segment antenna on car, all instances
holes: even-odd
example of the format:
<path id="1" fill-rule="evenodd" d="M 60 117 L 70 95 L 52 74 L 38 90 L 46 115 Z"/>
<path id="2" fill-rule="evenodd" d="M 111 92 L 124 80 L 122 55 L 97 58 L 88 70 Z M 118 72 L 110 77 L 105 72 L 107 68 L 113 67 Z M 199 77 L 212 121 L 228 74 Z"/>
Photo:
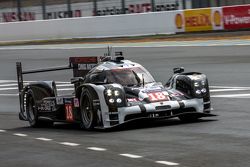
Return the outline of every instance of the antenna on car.
<path id="1" fill-rule="evenodd" d="M 107 53 L 104 53 L 104 56 L 107 57 L 111 56 L 112 52 L 112 47 L 108 46 L 107 49 Z"/>
<path id="2" fill-rule="evenodd" d="M 112 54 L 111 56 L 112 52 L 112 47 L 108 46 L 107 48 L 107 52 L 106 54 L 105 52 L 103 57 L 101 57 L 101 62 L 103 62 L 107 61 L 112 60 Z"/>
<path id="3" fill-rule="evenodd" d="M 107 53 L 104 53 L 104 57 L 102 58 L 101 59 L 102 62 L 106 61 L 110 61 L 111 60 L 117 62 L 121 62 L 119 61 L 124 60 L 123 54 L 124 53 L 120 51 L 118 52 L 114 52 L 116 53 L 112 54 L 112 47 L 108 46 L 107 51 Z"/>

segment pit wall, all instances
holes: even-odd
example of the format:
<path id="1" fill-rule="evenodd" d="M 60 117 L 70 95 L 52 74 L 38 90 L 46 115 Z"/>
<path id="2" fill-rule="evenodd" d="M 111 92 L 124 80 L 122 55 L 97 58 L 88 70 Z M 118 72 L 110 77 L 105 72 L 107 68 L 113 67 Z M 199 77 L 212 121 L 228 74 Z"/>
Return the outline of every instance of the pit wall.
<path id="1" fill-rule="evenodd" d="M 32 21 L 8 23 L 0 23 L 0 42 L 26 41 L 37 40 L 70 39 L 75 38 L 98 38 L 111 37 L 134 36 L 148 35 L 167 34 L 174 34 L 180 32 L 210 31 L 217 30 L 233 30 L 246 29 L 250 28 L 250 5 L 242 5 L 240 6 L 219 7 L 187 10 L 183 10 L 149 13 L 120 15 L 110 16 L 88 17 L 62 19 L 50 20 Z"/>

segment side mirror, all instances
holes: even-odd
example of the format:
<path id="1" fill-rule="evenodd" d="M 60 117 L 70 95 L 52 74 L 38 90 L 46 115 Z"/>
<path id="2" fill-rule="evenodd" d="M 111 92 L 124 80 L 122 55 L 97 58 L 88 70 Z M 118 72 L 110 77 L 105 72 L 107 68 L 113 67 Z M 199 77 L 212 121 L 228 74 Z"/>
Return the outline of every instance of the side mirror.
<path id="1" fill-rule="evenodd" d="M 183 73 L 184 71 L 184 67 L 178 67 L 173 69 L 174 74 Z"/>

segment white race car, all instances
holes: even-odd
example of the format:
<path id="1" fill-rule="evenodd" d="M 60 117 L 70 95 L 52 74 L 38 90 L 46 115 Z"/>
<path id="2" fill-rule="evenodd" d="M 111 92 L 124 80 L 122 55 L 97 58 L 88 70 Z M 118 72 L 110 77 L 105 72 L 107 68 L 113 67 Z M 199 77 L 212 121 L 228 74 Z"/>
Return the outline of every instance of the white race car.
<path id="1" fill-rule="evenodd" d="M 22 71 L 21 63 L 17 61 L 17 68 L 20 103 L 20 111 L 19 116 L 21 120 L 29 121 L 32 127 L 46 126 L 51 125 L 55 122 L 59 122 L 80 123 L 84 129 L 103 128 L 109 128 L 134 120 L 147 118 L 148 119 L 165 119 L 174 117 L 178 117 L 184 121 L 194 121 L 202 117 L 215 116 L 211 112 L 210 96 L 208 82 L 206 75 L 196 72 L 185 73 L 183 68 L 174 68 L 174 74 L 164 86 L 161 82 L 156 82 L 149 72 L 139 64 L 123 58 L 121 51 L 114 56 L 96 57 L 71 57 L 69 65 L 65 67 L 56 67 L 36 70 Z M 72 95 L 58 96 L 56 86 L 54 81 L 48 81 L 32 82 L 25 86 L 23 84 L 23 75 L 33 73 L 61 70 L 72 69 L 74 76 L 70 81 L 74 85 L 75 89 Z"/>

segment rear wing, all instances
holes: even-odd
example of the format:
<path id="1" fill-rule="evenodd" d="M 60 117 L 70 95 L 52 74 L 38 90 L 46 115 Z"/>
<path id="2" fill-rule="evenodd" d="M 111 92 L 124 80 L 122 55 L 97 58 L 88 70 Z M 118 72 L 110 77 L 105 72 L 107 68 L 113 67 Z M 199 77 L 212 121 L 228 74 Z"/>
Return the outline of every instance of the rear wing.
<path id="1" fill-rule="evenodd" d="M 40 69 L 35 69 L 23 71 L 21 62 L 16 62 L 17 78 L 19 93 L 23 88 L 23 75 L 37 73 L 47 72 L 64 70 L 73 69 L 73 77 L 83 77 L 94 67 L 99 63 L 100 58 L 98 57 L 70 57 L 69 60 L 69 65 L 53 67 L 46 68 Z"/>
<path id="2" fill-rule="evenodd" d="M 69 63 L 68 65 L 53 67 L 46 68 L 40 69 L 25 70 L 25 71 L 22 70 L 22 66 L 21 62 L 16 62 L 17 78 L 18 88 L 20 104 L 21 106 L 21 94 L 24 86 L 23 79 L 23 75 L 38 73 L 47 72 L 64 70 L 73 69 L 73 77 L 83 77 L 94 67 L 99 63 L 100 58 L 98 57 L 70 57 L 69 59 Z"/>
<path id="3" fill-rule="evenodd" d="M 84 76 L 93 68 L 100 62 L 100 58 L 98 57 L 70 57 L 69 60 L 69 67 L 73 69 L 73 77 L 82 77 Z"/>

